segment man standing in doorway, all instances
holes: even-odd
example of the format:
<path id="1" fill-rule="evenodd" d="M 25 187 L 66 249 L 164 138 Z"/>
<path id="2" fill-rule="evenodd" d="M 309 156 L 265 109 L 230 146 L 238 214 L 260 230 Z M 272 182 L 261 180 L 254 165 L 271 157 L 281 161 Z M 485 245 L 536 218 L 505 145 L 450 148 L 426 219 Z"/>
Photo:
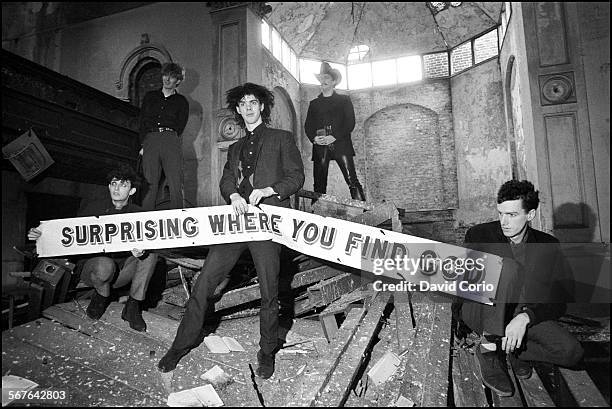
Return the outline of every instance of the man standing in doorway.
<path id="1" fill-rule="evenodd" d="M 342 77 L 340 71 L 332 68 L 328 63 L 323 62 L 320 69 L 320 73 L 315 76 L 321 84 L 321 94 L 315 99 L 310 102 L 305 123 L 305 130 L 307 136 L 313 144 L 312 158 L 313 162 L 314 192 L 326 194 L 329 163 L 335 159 L 349 188 L 352 199 L 366 201 L 363 189 L 357 177 L 353 157 L 355 153 L 352 143 L 351 134 L 355 126 L 355 115 L 350 96 L 337 94 L 334 89 L 340 82 Z"/>
<path id="2" fill-rule="evenodd" d="M 250 205 L 256 206 L 261 203 L 281 207 L 290 207 L 290 197 L 303 186 L 304 178 L 303 164 L 292 134 L 286 131 L 267 127 L 274 101 L 274 95 L 263 86 L 251 83 L 246 83 L 227 91 L 227 107 L 235 112 L 236 119 L 246 131 L 246 136 L 230 146 L 220 183 L 221 194 L 237 215 L 246 213 Z M 260 349 L 257 355 L 259 365 L 256 374 L 265 380 L 273 375 L 275 367 L 275 356 L 278 346 L 279 313 L 278 294 L 281 245 L 270 240 L 224 244 L 211 246 L 200 275 L 193 289 L 171 348 L 159 362 L 158 367 L 163 373 L 174 370 L 180 359 L 202 341 L 202 330 L 209 302 L 217 286 L 227 277 L 244 250 L 250 250 L 257 272 L 261 294 L 260 329 Z"/>
<path id="3" fill-rule="evenodd" d="M 170 208 L 183 208 L 183 175 L 182 142 L 181 136 L 188 120 L 189 104 L 186 98 L 177 92 L 177 88 L 184 78 L 184 72 L 181 66 L 175 63 L 167 63 L 162 66 L 161 72 L 163 85 L 161 90 L 148 92 L 144 98 L 140 114 L 140 136 L 143 172 L 149 184 L 149 188 L 143 200 L 143 209 L 148 210 L 155 210 L 156 201 L 162 170 L 165 175 L 170 191 Z"/>

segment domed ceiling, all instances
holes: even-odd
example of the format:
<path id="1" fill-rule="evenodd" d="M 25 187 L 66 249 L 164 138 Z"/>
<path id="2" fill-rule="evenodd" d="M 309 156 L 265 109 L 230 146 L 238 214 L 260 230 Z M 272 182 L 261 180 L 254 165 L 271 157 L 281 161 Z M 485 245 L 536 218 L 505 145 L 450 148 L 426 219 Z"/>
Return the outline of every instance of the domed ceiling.
<path id="1" fill-rule="evenodd" d="M 452 6 L 437 13 L 432 12 L 425 2 L 269 2 L 272 10 L 266 17 L 300 57 L 322 59 L 345 64 L 351 46 L 364 44 L 370 47 L 370 58 L 375 60 L 404 55 L 419 54 L 447 50 L 495 26 L 499 19 L 502 2 L 463 2 L 457 7 Z"/>

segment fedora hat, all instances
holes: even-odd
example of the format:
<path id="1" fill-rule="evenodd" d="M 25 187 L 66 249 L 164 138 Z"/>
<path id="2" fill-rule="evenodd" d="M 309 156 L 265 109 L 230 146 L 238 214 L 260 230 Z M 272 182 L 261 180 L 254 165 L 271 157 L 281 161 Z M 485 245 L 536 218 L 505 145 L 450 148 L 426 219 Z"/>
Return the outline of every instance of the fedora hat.
<path id="1" fill-rule="evenodd" d="M 320 82 L 321 82 L 321 77 L 325 74 L 327 74 L 331 76 L 334 82 L 334 86 L 340 83 L 342 79 L 342 76 L 339 70 L 337 69 L 332 68 L 327 62 L 322 62 L 319 74 L 315 74 L 316 79 Z"/>

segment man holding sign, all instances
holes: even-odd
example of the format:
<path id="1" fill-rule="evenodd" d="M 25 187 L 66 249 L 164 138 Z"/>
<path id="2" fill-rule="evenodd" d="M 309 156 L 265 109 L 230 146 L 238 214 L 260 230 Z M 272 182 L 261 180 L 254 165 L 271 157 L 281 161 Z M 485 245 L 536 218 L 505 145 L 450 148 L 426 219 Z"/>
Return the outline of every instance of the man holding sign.
<path id="1" fill-rule="evenodd" d="M 130 284 L 130 296 L 122 312 L 122 318 L 129 322 L 130 327 L 138 331 L 146 331 L 146 324 L 142 317 L 141 304 L 145 297 L 149 282 L 154 272 L 158 257 L 157 253 L 147 252 L 140 249 L 132 249 L 131 253 L 123 252 L 96 255 L 79 261 L 76 266 L 81 270 L 80 277 L 83 282 L 94 287 L 95 291 L 86 312 L 89 317 L 96 320 L 102 317 L 111 300 L 111 288 L 117 288 Z M 141 177 L 129 166 L 122 166 L 111 171 L 107 176 L 110 198 L 105 200 L 92 202 L 79 212 L 79 216 L 97 216 L 139 212 L 143 209 L 129 201 L 141 184 Z M 28 239 L 37 241 L 42 235 L 41 231 L 35 227 L 28 231 Z M 77 229 L 77 237 L 83 230 Z"/>
<path id="2" fill-rule="evenodd" d="M 221 193 L 237 215 L 242 215 L 248 212 L 250 205 L 265 204 L 290 208 L 290 197 L 302 187 L 304 182 L 304 170 L 300 154 L 290 132 L 267 127 L 274 102 L 274 95 L 263 86 L 251 83 L 246 83 L 227 91 L 228 108 L 235 111 L 236 120 L 246 129 L 246 136 L 229 147 L 227 158 L 220 184 Z M 249 249 L 257 271 L 261 294 L 260 329 L 260 349 L 257 355 L 258 361 L 257 375 L 266 380 L 274 374 L 274 356 L 277 350 L 278 334 L 278 288 L 281 245 L 270 240 L 242 242 L 211 246 L 200 275 L 193 289 L 172 346 L 157 366 L 163 373 L 174 370 L 180 359 L 200 343 L 209 300 L 216 288 L 229 274 L 244 250 Z"/>

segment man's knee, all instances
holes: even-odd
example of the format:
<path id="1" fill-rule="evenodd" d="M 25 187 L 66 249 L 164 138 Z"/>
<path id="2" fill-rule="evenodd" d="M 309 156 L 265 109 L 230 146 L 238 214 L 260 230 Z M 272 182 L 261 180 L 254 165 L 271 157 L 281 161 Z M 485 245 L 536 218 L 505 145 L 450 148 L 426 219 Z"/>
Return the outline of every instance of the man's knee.
<path id="1" fill-rule="evenodd" d="M 93 259 L 88 262 L 88 268 L 91 272 L 90 275 L 91 280 L 95 283 L 103 283 L 110 282 L 114 275 L 116 266 L 113 260 L 109 258 L 105 257 L 98 257 Z"/>
<path id="2" fill-rule="evenodd" d="M 566 367 L 573 367 L 577 365 L 582 359 L 584 355 L 584 350 L 579 341 L 573 338 L 572 341 L 567 343 L 567 344 L 559 354 L 559 360 L 558 365 Z"/>

